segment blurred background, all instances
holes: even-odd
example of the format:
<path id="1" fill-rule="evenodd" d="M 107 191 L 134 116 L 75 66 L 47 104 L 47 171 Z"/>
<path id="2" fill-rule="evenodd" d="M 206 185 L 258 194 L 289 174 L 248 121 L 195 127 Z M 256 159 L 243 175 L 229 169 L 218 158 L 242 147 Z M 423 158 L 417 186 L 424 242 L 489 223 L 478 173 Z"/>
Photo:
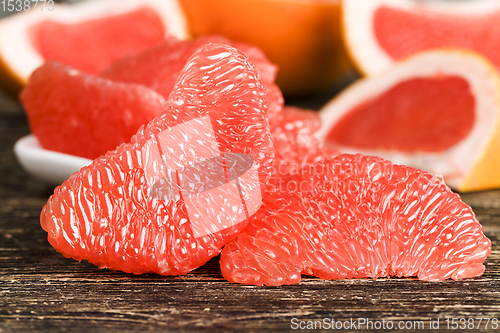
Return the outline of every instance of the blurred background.
<path id="1" fill-rule="evenodd" d="M 359 78 L 359 74 L 354 70 L 343 52 L 343 47 L 339 47 L 342 43 L 340 36 L 340 28 L 335 28 L 335 31 L 324 32 L 321 36 L 317 36 L 315 41 L 310 43 L 311 48 L 316 48 L 310 52 L 306 51 L 296 56 L 309 61 L 301 61 L 302 65 L 308 63 L 302 68 L 291 68 L 295 64 L 291 61 L 287 61 L 286 56 L 283 52 L 273 51 L 273 46 L 269 46 L 265 51 L 267 56 L 276 63 L 281 62 L 281 70 L 278 74 L 277 82 L 285 94 L 287 104 L 317 110 L 344 88 Z M 0 90 L 0 112 L 19 112 L 21 108 L 16 99 Z M 230 30 L 222 33 L 231 38 L 231 35 L 244 35 L 247 40 L 255 41 L 255 43 L 249 43 L 258 45 L 264 38 L 248 36 L 246 31 L 234 32 Z M 16 14 L 18 10 L 6 11 L 0 4 L 0 18 Z M 417 2 L 451 2 L 474 1 L 476 0 L 413 0 Z M 89 0 L 55 0 L 55 3 L 75 3 Z M 318 14 L 314 13 L 309 16 L 326 21 L 325 14 Z M 304 37 L 307 33 L 317 35 L 318 27 L 311 27 L 309 31 L 303 33 Z M 339 14 L 331 11 L 329 20 L 337 20 Z M 329 57 L 337 50 L 335 61 L 324 60 Z M 288 45 L 300 43 L 306 44 L 302 41 L 283 41 Z M 328 41 L 330 45 L 324 45 L 321 50 L 317 47 L 322 41 Z M 265 35 L 267 27 L 263 27 L 262 32 L 256 31 L 255 35 Z M 337 3 L 337 0 L 323 2 L 326 3 Z M 297 88 L 296 82 L 301 82 L 301 86 Z M 294 35 L 301 35 L 297 31 L 293 31 Z M 239 5 L 238 1 L 234 1 L 235 7 Z M 317 79 L 324 76 L 324 80 Z M 35 0 L 30 2 L 34 4 Z M 304 38 L 300 36 L 296 38 Z"/>

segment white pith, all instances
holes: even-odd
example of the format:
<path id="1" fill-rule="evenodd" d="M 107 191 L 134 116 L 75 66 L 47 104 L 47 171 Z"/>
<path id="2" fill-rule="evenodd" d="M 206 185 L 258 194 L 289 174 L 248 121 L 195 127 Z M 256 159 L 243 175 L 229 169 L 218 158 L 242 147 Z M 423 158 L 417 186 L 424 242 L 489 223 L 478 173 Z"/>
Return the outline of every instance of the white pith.
<path id="1" fill-rule="evenodd" d="M 486 148 L 492 137 L 497 126 L 500 101 L 499 84 L 499 79 L 494 67 L 480 57 L 467 52 L 450 50 L 448 51 L 428 51 L 412 57 L 405 61 L 395 65 L 389 71 L 377 76 L 360 80 L 351 86 L 322 108 L 320 115 L 322 122 L 322 126 L 316 134 L 320 141 L 325 142 L 325 138 L 334 126 L 344 115 L 363 102 L 378 96 L 394 86 L 406 80 L 417 78 L 431 78 L 437 75 L 457 76 L 462 78 L 468 82 L 472 94 L 475 98 L 475 122 L 469 135 L 462 141 L 442 152 L 436 153 L 423 152 L 415 153 L 406 153 L 398 151 L 376 150 L 365 150 L 335 144 L 336 148 L 343 152 L 358 152 L 366 154 L 380 156 L 396 163 L 412 166 L 444 177 L 448 185 L 453 188 L 459 188 Z"/>
<path id="2" fill-rule="evenodd" d="M 410 12 L 417 12 L 420 10 L 430 11 L 438 14 L 459 15 L 466 15 L 467 17 L 487 15 L 500 10 L 500 1 L 496 0 L 489 0 L 438 2 L 426 2 L 411 0 L 343 0 L 343 16 L 345 41 L 352 56 L 361 71 L 368 76 L 380 73 L 390 67 L 394 60 L 385 50 L 381 48 L 374 33 L 374 15 L 376 10 L 382 6 L 398 9 Z M 397 34 L 397 30 L 393 33 Z M 457 23 L 460 24 L 459 19 Z"/>
<path id="3" fill-rule="evenodd" d="M 28 32 L 30 27 L 42 21 L 50 21 L 69 24 L 126 13 L 141 7 L 149 7 L 155 10 L 162 20 L 169 35 L 182 39 L 187 38 L 186 27 L 183 13 L 177 0 L 91 0 L 80 2 L 76 4 L 56 4 L 53 11 L 47 11 L 47 4 L 44 9 L 39 11 L 39 4 L 36 11 L 24 12 L 13 15 L 0 21 L 0 56 L 10 69 L 21 80 L 26 82 L 33 71 L 43 64 L 44 60 L 33 45 Z"/>

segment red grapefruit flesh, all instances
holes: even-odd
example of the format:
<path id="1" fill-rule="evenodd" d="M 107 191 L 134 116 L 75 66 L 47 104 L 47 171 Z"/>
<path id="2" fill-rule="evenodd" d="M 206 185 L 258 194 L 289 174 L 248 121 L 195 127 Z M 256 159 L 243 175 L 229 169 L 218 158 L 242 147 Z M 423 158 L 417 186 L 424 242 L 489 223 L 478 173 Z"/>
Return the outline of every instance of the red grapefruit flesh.
<path id="1" fill-rule="evenodd" d="M 261 190 L 268 181 L 273 153 L 268 124 L 265 118 L 265 89 L 259 81 L 257 72 L 246 56 L 237 50 L 226 45 L 208 44 L 195 53 L 182 71 L 167 103 L 166 111 L 141 128 L 131 141 L 98 158 L 89 166 L 81 169 L 56 189 L 41 213 L 41 225 L 48 234 L 48 240 L 58 251 L 77 260 L 84 259 L 99 266 L 137 274 L 151 272 L 166 275 L 184 274 L 201 265 L 220 252 L 223 245 L 235 237 L 246 224 L 249 216 L 260 206 Z M 228 153 L 234 158 L 251 158 L 251 167 L 244 173 L 235 175 Z M 223 161 L 217 168 L 207 161 Z"/>
<path id="2" fill-rule="evenodd" d="M 282 179 L 281 188 L 266 197 L 261 208 L 252 218 L 249 224 L 234 241 L 228 243 L 223 249 L 220 262 L 223 276 L 231 282 L 259 285 L 278 285 L 299 283 L 302 274 L 311 275 L 326 279 L 397 277 L 416 277 L 425 281 L 440 281 L 450 278 L 457 280 L 481 275 L 484 271 L 483 263 L 491 251 L 491 242 L 484 234 L 481 226 L 468 206 L 439 179 L 426 172 L 404 166 L 396 165 L 377 157 L 345 154 L 333 159 L 323 165 L 323 169 L 307 170 L 296 176 Z"/>
<path id="3" fill-rule="evenodd" d="M 31 130 L 38 140 L 43 148 L 74 155 L 93 159 L 115 148 L 121 143 L 128 142 L 141 126 L 162 113 L 166 102 L 164 98 L 152 90 L 140 85 L 117 83 L 98 77 L 86 74 L 73 68 L 57 62 L 48 62 L 34 72 L 29 83 L 20 94 L 20 99 L 25 109 Z"/>
<path id="4" fill-rule="evenodd" d="M 475 119 L 475 99 L 466 80 L 459 77 L 438 77 L 431 78 L 416 78 L 401 82 L 382 94 L 357 106 L 349 113 L 343 116 L 327 135 L 326 140 L 343 145 L 357 147 L 365 149 L 395 149 L 406 152 L 440 152 L 449 148 L 465 139 L 472 129 Z"/>
<path id="5" fill-rule="evenodd" d="M 315 132 L 320 128 L 321 124 L 321 120 L 319 116 L 318 112 L 312 110 L 304 109 L 292 106 L 286 106 L 283 110 L 283 112 L 279 114 L 279 118 L 277 118 L 279 127 L 286 131 L 303 131 L 311 133 Z"/>
<path id="6" fill-rule="evenodd" d="M 438 15 L 430 9 L 423 8 L 416 11 L 410 11 L 382 6 L 376 10 L 374 17 L 374 33 L 382 48 L 394 59 L 398 60 L 424 50 L 446 47 L 457 47 L 474 50 L 484 55 L 498 67 L 500 67 L 500 56 L 498 51 L 500 47 L 500 42 L 497 37 L 500 33 L 500 28 L 497 23 L 500 19 L 500 8 L 487 14 L 474 16 L 469 13 L 461 15 L 445 14 Z M 395 29 L 398 33 L 394 33 Z"/>
<path id="7" fill-rule="evenodd" d="M 323 144 L 342 152 L 381 156 L 396 163 L 407 165 L 438 175 L 442 175 L 449 186 L 458 191 L 475 191 L 500 187 L 500 175 L 497 171 L 500 167 L 500 77 L 496 68 L 488 61 L 476 53 L 460 50 L 433 50 L 420 53 L 396 64 L 390 69 L 381 74 L 360 80 L 344 90 L 320 110 L 321 126 L 316 135 Z"/>
<path id="8" fill-rule="evenodd" d="M 98 73 L 114 61 L 124 56 L 139 52 L 164 41 L 170 36 L 181 38 L 187 37 L 183 13 L 176 0 L 89 0 L 71 4 L 56 4 L 52 6 L 41 2 L 32 6 L 32 10 L 13 15 L 0 21 L 0 84 L 11 92 L 16 93 L 25 85 L 32 72 L 47 60 L 57 60 L 89 73 Z"/>
<path id="9" fill-rule="evenodd" d="M 69 64 L 88 73 L 97 74 L 113 62 L 121 58 L 141 51 L 165 41 L 165 29 L 161 20 L 154 10 L 147 8 L 143 8 L 123 14 L 75 24 L 67 24 L 56 22 L 44 21 L 30 27 L 31 38 L 36 48 L 45 60 L 54 60 Z M 90 40 L 89 36 L 93 36 Z"/>
<path id="10" fill-rule="evenodd" d="M 488 58 L 496 67 L 500 69 L 500 42 L 497 37 L 500 32 L 497 22 L 500 18 L 500 2 L 493 0 L 434 2 L 418 2 L 410 0 L 344 0 L 343 5 L 344 38 L 353 60 L 362 73 L 369 75 L 380 73 L 389 68 L 394 62 L 423 51 L 439 48 L 459 48 L 473 50 Z"/>
<path id="11" fill-rule="evenodd" d="M 268 92 L 268 116 L 272 121 L 282 109 L 284 101 L 280 90 L 274 83 L 277 71 L 277 67 L 271 63 L 259 49 L 248 44 L 231 41 L 221 36 L 209 36 L 190 41 L 184 41 L 173 39 L 136 55 L 124 58 L 114 63 L 101 73 L 101 76 L 116 81 L 131 83 L 139 83 L 151 88 L 167 98 L 171 92 L 177 78 L 181 70 L 190 56 L 192 55 L 197 48 L 209 42 L 230 45 L 244 52 L 256 66 L 260 74 L 261 82 L 265 84 Z"/>
<path id="12" fill-rule="evenodd" d="M 321 121 L 317 112 L 310 110 L 306 110 L 295 107 L 288 106 L 283 108 L 274 122 L 271 122 L 271 129 L 272 139 L 275 151 L 275 160 L 273 168 L 273 183 L 285 175 L 297 173 L 300 169 L 306 165 L 310 167 L 317 163 L 321 163 L 324 160 L 338 155 L 338 151 L 323 146 L 313 134 L 319 129 Z"/>

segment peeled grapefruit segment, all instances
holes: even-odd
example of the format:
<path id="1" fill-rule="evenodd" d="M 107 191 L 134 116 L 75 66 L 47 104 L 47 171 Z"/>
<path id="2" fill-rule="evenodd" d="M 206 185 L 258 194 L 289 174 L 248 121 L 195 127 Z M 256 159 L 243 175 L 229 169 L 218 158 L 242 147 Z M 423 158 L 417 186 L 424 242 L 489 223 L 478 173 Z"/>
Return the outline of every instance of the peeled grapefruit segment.
<path id="1" fill-rule="evenodd" d="M 272 123 L 283 107 L 284 100 L 280 90 L 274 82 L 278 68 L 269 61 L 261 50 L 254 46 L 239 42 L 235 42 L 221 36 L 207 36 L 191 40 L 180 40 L 173 38 L 164 43 L 134 55 L 118 60 L 103 71 L 100 76 L 119 82 L 144 84 L 167 98 L 171 92 L 179 73 L 191 55 L 201 46 L 209 42 L 230 45 L 242 51 L 247 55 L 257 68 L 261 77 L 261 81 L 266 86 L 268 98 L 268 117 Z"/>
<path id="2" fill-rule="evenodd" d="M 398 163 L 408 165 L 443 176 L 450 187 L 460 191 L 471 191 L 500 187 L 500 175 L 497 171 L 500 167 L 500 80 L 497 70 L 485 59 L 469 51 L 437 50 L 424 52 L 399 63 L 385 73 L 354 83 L 321 109 L 322 128 L 316 133 L 320 141 L 343 152 L 356 152 L 378 155 Z"/>
<path id="3" fill-rule="evenodd" d="M 500 30 L 497 23 L 500 18 L 500 2 L 492 0 L 433 2 L 425 2 L 409 0 L 343 0 L 343 14 L 344 38 L 348 50 L 354 63 L 361 72 L 367 75 L 373 75 L 381 72 L 388 68 L 395 62 L 418 52 L 438 48 L 461 48 L 473 50 L 488 58 L 496 67 L 500 69 L 500 41 L 498 37 Z"/>
<path id="4" fill-rule="evenodd" d="M 56 4 L 53 10 L 42 9 L 42 2 L 36 7 L 36 11 L 25 12 L 0 20 L 0 55 L 2 74 L 7 89 L 14 92 L 25 85 L 31 73 L 46 60 L 60 61 L 89 73 L 98 73 L 112 62 L 124 56 L 135 53 L 162 42 L 170 35 L 180 38 L 186 38 L 185 22 L 182 12 L 175 0 L 149 0 L 145 1 L 131 0 L 91 0 L 72 5 Z"/>
<path id="5" fill-rule="evenodd" d="M 275 183 L 283 176 L 297 173 L 303 167 L 314 167 L 315 163 L 320 163 L 324 160 L 338 155 L 338 151 L 324 146 L 313 134 L 320 128 L 321 121 L 317 112 L 310 110 L 306 110 L 291 106 L 285 106 L 271 126 L 271 132 L 275 153 L 275 161 L 273 167 L 273 179 L 271 187 L 276 187 Z"/>
<path id="6" fill-rule="evenodd" d="M 281 174 L 286 174 L 291 171 L 296 170 L 304 163 L 313 163 L 337 154 L 336 152 L 325 148 L 312 134 L 320 127 L 320 119 L 316 112 L 292 107 L 283 107 L 284 101 L 280 89 L 274 82 L 276 75 L 277 67 L 269 61 L 259 48 L 245 43 L 235 42 L 221 36 L 204 36 L 191 41 L 173 39 L 138 54 L 119 60 L 102 72 L 100 76 L 117 81 L 131 83 L 141 83 L 167 97 L 168 97 L 183 65 L 196 48 L 208 42 L 214 42 L 228 44 L 244 52 L 255 65 L 266 88 L 267 94 L 267 116 L 270 126 L 273 144 L 275 148 L 275 162 L 273 166 L 273 174 L 276 178 Z"/>
<path id="7" fill-rule="evenodd" d="M 235 237 L 247 223 L 249 217 L 261 206 L 261 192 L 270 175 L 273 153 L 268 124 L 265 118 L 265 91 L 253 66 L 245 55 L 236 49 L 224 45 L 207 44 L 192 56 L 181 73 L 167 103 L 166 111 L 138 131 L 131 141 L 94 160 L 92 164 L 81 169 L 56 189 L 41 213 L 41 224 L 54 248 L 66 256 L 79 260 L 84 259 L 99 266 L 137 274 L 151 272 L 166 275 L 184 274 L 198 267 L 220 252 L 223 245 Z"/>
<path id="8" fill-rule="evenodd" d="M 259 285 L 278 285 L 300 283 L 302 274 L 317 276 L 323 279 L 398 277 L 416 277 L 425 281 L 440 281 L 450 278 L 457 280 L 481 275 L 485 268 L 483 263 L 491 251 L 491 242 L 485 235 L 471 208 L 461 201 L 459 196 L 451 191 L 442 180 L 426 172 L 409 167 L 397 165 L 377 157 L 344 154 L 326 162 L 322 169 L 308 170 L 283 180 L 282 188 L 265 198 L 261 208 L 252 218 L 247 227 L 223 249 L 220 262 L 223 276 L 231 282 Z"/>
<path id="9" fill-rule="evenodd" d="M 166 102 L 164 98 L 152 90 L 140 85 L 119 83 L 84 73 L 69 66 L 56 62 L 47 62 L 33 73 L 29 83 L 21 92 L 20 99 L 27 115 L 31 131 L 37 138 L 43 148 L 64 153 L 93 159 L 111 150 L 115 149 L 118 145 L 129 141 L 139 128 L 163 112 Z"/>

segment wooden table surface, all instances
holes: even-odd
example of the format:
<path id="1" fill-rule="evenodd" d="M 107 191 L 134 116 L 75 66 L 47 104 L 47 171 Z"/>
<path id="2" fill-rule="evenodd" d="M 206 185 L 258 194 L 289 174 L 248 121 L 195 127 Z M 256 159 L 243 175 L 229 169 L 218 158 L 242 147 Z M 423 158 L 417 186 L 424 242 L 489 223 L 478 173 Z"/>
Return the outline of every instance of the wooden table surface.
<path id="1" fill-rule="evenodd" d="M 175 277 L 152 275 L 138 276 L 100 269 L 90 264 L 65 258 L 51 247 L 39 223 L 39 212 L 54 189 L 30 176 L 20 168 L 13 154 L 12 148 L 15 141 L 29 132 L 25 117 L 15 104 L 0 104 L 0 221 L 0 332 L 47 331 L 83 332 L 170 331 L 288 331 L 300 324 L 307 325 L 307 321 L 319 320 L 325 323 L 347 320 L 347 331 L 371 331 L 367 325 L 349 327 L 351 318 L 356 325 L 359 317 L 371 320 L 375 331 L 382 332 L 383 328 L 376 330 L 378 325 L 393 325 L 396 332 L 397 325 L 415 326 L 422 320 L 427 331 L 432 318 L 435 327 L 438 318 L 440 330 L 447 331 L 447 318 L 451 328 L 453 318 L 500 318 L 500 190 L 463 195 L 463 199 L 472 206 L 493 246 L 492 253 L 486 262 L 486 273 L 478 278 L 437 283 L 427 283 L 412 279 L 396 279 L 325 281 L 316 278 L 304 277 L 303 282 L 297 285 L 277 287 L 259 287 L 234 284 L 225 281 L 221 275 L 216 258 L 188 275 Z M 500 322 L 495 329 L 492 319 L 487 330 L 483 319 L 481 331 L 500 331 Z"/>

